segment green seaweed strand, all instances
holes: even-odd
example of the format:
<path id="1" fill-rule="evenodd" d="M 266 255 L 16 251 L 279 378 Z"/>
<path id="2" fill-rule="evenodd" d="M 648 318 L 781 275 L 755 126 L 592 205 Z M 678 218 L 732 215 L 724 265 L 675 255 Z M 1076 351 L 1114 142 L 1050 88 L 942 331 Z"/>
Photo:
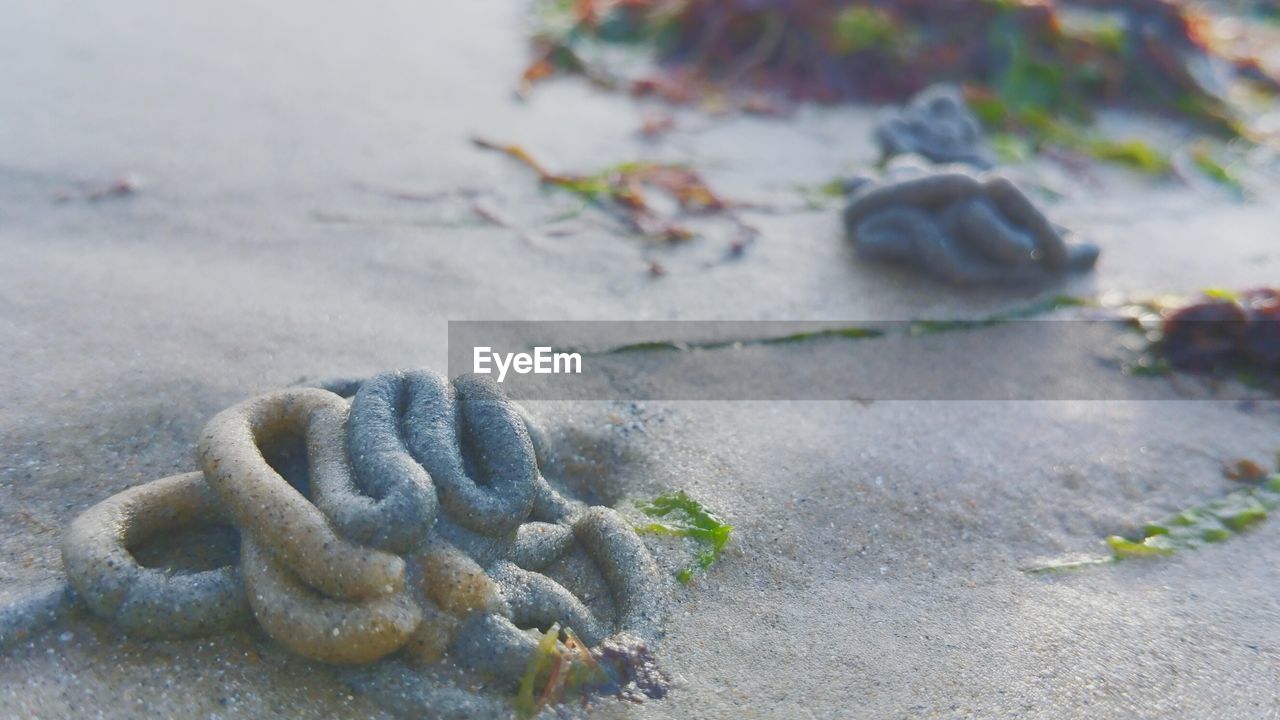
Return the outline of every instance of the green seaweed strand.
<path id="1" fill-rule="evenodd" d="M 1280 473 L 1272 475 L 1259 485 L 1234 491 L 1198 507 L 1185 510 L 1162 522 L 1150 523 L 1144 527 L 1140 538 L 1134 539 L 1114 535 L 1105 540 L 1116 558 L 1145 557 L 1170 555 L 1179 550 L 1194 549 L 1209 543 L 1222 542 L 1266 519 L 1270 511 L 1280 505 Z"/>
<path id="2" fill-rule="evenodd" d="M 1201 505 L 1184 510 L 1163 521 L 1148 523 L 1136 539 L 1113 534 L 1105 539 L 1111 555 L 1052 561 L 1026 569 L 1033 574 L 1079 569 L 1086 566 L 1113 563 L 1124 559 L 1162 557 L 1184 550 L 1192 550 L 1208 544 L 1222 542 L 1253 527 L 1267 518 L 1270 511 L 1280 506 L 1280 473 L 1273 473 L 1257 485 L 1239 489 Z"/>
<path id="3" fill-rule="evenodd" d="M 690 538 L 705 546 L 696 557 L 694 564 L 679 571 L 676 576 L 679 582 L 687 584 L 695 571 L 707 569 L 717 560 L 728 541 L 733 528 L 699 502 L 682 491 L 674 491 L 659 496 L 647 502 L 637 502 L 638 509 L 648 517 L 662 520 L 639 525 L 635 528 L 639 533 Z"/>
<path id="4" fill-rule="evenodd" d="M 926 335 L 963 330 L 969 330 L 993 326 L 1012 321 L 1032 318 L 1066 308 L 1087 307 L 1093 303 L 1088 299 L 1064 295 L 1056 295 L 1030 304 L 1023 307 L 977 319 L 943 320 L 917 320 L 910 323 L 907 331 L 910 336 Z"/>
<path id="5" fill-rule="evenodd" d="M 539 676 L 547 673 L 558 655 L 557 643 L 560 630 L 559 624 L 555 622 L 542 636 L 535 651 L 529 660 L 519 685 L 515 701 L 516 714 L 522 718 L 533 718 L 540 709 L 534 692 Z"/>

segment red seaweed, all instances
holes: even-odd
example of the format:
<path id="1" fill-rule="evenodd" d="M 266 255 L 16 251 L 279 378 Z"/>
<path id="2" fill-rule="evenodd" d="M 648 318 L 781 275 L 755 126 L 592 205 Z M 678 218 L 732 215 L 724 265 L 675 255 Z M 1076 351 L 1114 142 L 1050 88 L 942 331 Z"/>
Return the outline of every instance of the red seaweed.
<path id="1" fill-rule="evenodd" d="M 1257 288 L 1232 297 L 1219 293 L 1204 301 L 1186 306 L 1168 315 L 1162 324 L 1162 338 L 1156 347 L 1173 368 L 1194 372 L 1216 372 L 1233 369 L 1273 374 L 1280 370 L 1280 290 L 1272 288 Z"/>
<path id="2" fill-rule="evenodd" d="M 1204 87 L 1190 67 L 1209 55 L 1231 67 L 1234 76 L 1276 93 L 1280 82 L 1266 74 L 1253 57 L 1228 57 L 1205 41 L 1204 20 L 1179 0 L 777 0 L 578 0 L 570 4 L 552 2 L 568 20 L 535 38 L 536 57 L 523 77 L 524 86 L 559 71 L 583 74 L 600 83 L 680 103 L 723 97 L 730 90 L 767 91 L 789 99 L 834 102 L 849 100 L 902 101 L 936 81 L 965 83 L 991 89 L 1014 111 L 1036 110 L 1084 118 L 1100 104 L 1127 104 L 1179 114 L 1235 135 L 1239 127 L 1218 88 Z M 578 48 L 591 41 L 647 43 L 654 49 L 659 68 L 645 77 L 622 79 L 584 60 Z M 1064 10 L 1083 11 L 1099 17 L 1083 31 L 1064 21 Z"/>

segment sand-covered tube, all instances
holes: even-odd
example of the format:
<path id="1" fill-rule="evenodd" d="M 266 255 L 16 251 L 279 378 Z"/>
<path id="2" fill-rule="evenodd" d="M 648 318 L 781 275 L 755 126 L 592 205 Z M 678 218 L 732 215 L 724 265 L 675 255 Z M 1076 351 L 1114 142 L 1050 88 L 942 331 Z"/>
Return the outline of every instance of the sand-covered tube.
<path id="1" fill-rule="evenodd" d="M 661 635 L 662 593 L 655 563 L 638 535 L 616 511 L 597 506 L 580 513 L 567 526 L 599 570 L 610 593 L 615 615 L 606 621 L 597 618 L 583 602 L 554 580 L 508 561 L 496 562 L 489 571 L 504 596 L 505 612 L 474 613 L 459 628 L 449 652 L 462 664 L 510 683 L 517 682 L 536 646 L 525 630 L 531 628 L 544 629 L 555 623 L 571 629 L 592 647 L 610 638 L 627 638 L 626 643 L 653 643 Z M 526 538 L 541 529 L 536 526 L 526 534 Z"/>
<path id="2" fill-rule="evenodd" d="M 345 442 L 333 442 L 316 451 L 331 453 L 337 462 L 350 463 L 339 471 L 314 475 L 312 483 L 316 504 L 335 524 L 345 536 L 358 542 L 394 552 L 407 552 L 427 536 L 435 519 L 437 499 L 433 484 L 425 469 L 411 456 L 401 432 L 400 418 L 416 399 L 403 373 L 386 373 L 364 383 L 352 402 L 348 417 L 347 408 L 331 404 L 317 411 L 313 417 L 313 427 L 317 427 L 316 437 L 345 438 Z"/>
<path id="3" fill-rule="evenodd" d="M 652 643 L 657 639 L 661 625 L 661 594 L 656 565 L 643 542 L 625 520 L 617 512 L 605 507 L 592 507 L 577 518 L 573 524 L 575 535 L 602 573 L 613 596 L 616 615 L 613 632 L 627 632 Z"/>
<path id="4" fill-rule="evenodd" d="M 189 574 L 172 574 L 161 569 L 142 567 L 129 548 L 162 534 L 186 528 L 227 522 L 220 502 L 199 471 L 160 479 L 122 492 L 90 508 L 75 519 L 64 536 L 62 546 L 63 564 L 70 582 L 92 611 L 131 633 L 159 637 L 199 636 L 224 630 L 248 620 L 248 606 L 238 568 L 230 566 Z"/>
<path id="5" fill-rule="evenodd" d="M 977 260 L 965 253 L 954 236 L 944 232 L 937 222 L 924 211 L 907 207 L 887 207 L 867 215 L 859 227 L 860 253 L 864 258 L 884 260 L 911 260 L 933 275 L 964 284 L 991 282 L 1010 277 L 1011 271 L 992 267 Z"/>
<path id="6" fill-rule="evenodd" d="M 417 605 L 403 592 L 355 602 L 346 602 L 325 597 L 305 585 L 250 537 L 243 538 L 241 551 L 247 594 L 255 616 L 268 635 L 295 653 L 320 661 L 335 664 L 353 664 L 371 662 L 397 650 L 409 640 L 422 620 L 422 615 Z"/>
<path id="7" fill-rule="evenodd" d="M 886 116 L 875 128 L 874 137 L 885 159 L 902 154 L 916 154 L 937 163 L 964 163 L 985 169 L 993 164 L 992 155 L 985 142 L 980 122 L 969 108 L 960 88 L 951 84 L 937 84 L 929 87 L 917 94 L 909 103 Z"/>
<path id="8" fill-rule="evenodd" d="M 267 394 L 235 406 L 216 415 L 205 428 L 197 452 L 208 482 L 217 492 L 243 534 L 250 534 L 257 545 L 271 548 L 274 555 L 307 584 L 332 598 L 361 599 L 398 592 L 404 585 L 404 563 L 398 556 L 356 544 L 338 535 L 329 519 L 265 461 L 261 448 L 273 443 L 285 443 L 296 437 L 305 437 L 313 477 L 327 472 L 343 472 L 343 463 L 329 456 L 346 443 L 332 423 L 312 423 L 313 415 L 345 409 L 345 402 L 335 394 L 316 389 L 290 389 Z"/>
<path id="9" fill-rule="evenodd" d="M 477 613 L 470 616 L 460 625 L 449 648 L 448 654 L 466 668 L 492 677 L 512 687 L 519 681 L 537 647 L 537 639 L 517 627 L 508 619 L 495 613 Z"/>
<path id="10" fill-rule="evenodd" d="M 570 628 L 588 645 L 598 644 L 608 634 L 608 630 L 591 612 L 582 601 L 561 585 L 545 575 L 523 569 L 510 562 L 503 561 L 495 565 L 491 570 L 495 579 L 499 583 L 510 612 L 509 618 L 517 627 L 546 629 L 556 623 L 565 628 Z"/>
<path id="11" fill-rule="evenodd" d="M 964 172 L 950 171 L 941 171 L 894 181 L 873 181 L 862 184 L 850 196 L 844 212 L 845 227 L 854 227 L 864 218 L 875 211 L 892 206 L 934 209 L 956 202 L 968 200 L 982 194 L 982 183 L 974 176 Z"/>
<path id="12" fill-rule="evenodd" d="M 511 532 L 529 515 L 534 501 L 535 483 L 538 473 L 532 442 L 517 409 L 488 376 L 462 375 L 451 384 L 442 376 L 425 370 L 404 373 L 405 392 L 412 394 L 400 421 L 410 450 L 428 472 L 437 489 L 441 503 L 455 522 L 474 532 L 492 536 Z"/>
<path id="13" fill-rule="evenodd" d="M 563 524 L 543 522 L 529 522 L 519 526 L 509 559 L 519 567 L 530 570 L 540 570 L 565 554 L 573 545 L 575 538 L 571 527 Z"/>
<path id="14" fill-rule="evenodd" d="M 862 258 L 910 264 L 936 277 L 959 284 L 972 284 L 1037 281 L 1092 268 L 1100 254 L 1097 245 L 1069 242 L 1017 186 L 1004 177 L 980 177 L 956 170 L 916 171 L 860 183 L 851 194 L 843 215 L 846 231 Z"/>
<path id="15" fill-rule="evenodd" d="M 128 489 L 90 509 L 72 523 L 64 539 L 64 559 L 70 583 L 96 614 L 127 631 L 164 636 L 202 635 L 254 617 L 269 636 L 293 652 L 318 661 L 340 665 L 368 663 L 398 652 L 427 665 L 449 656 L 461 666 L 514 685 L 526 671 L 537 647 L 533 632 L 557 626 L 594 648 L 623 638 L 654 639 L 661 591 L 652 560 L 635 532 L 612 510 L 590 507 L 561 495 L 541 473 L 524 414 L 490 379 L 467 375 L 452 382 L 426 370 L 383 374 L 345 387 L 356 394 L 352 401 L 320 388 L 296 388 L 265 394 L 221 412 L 206 425 L 197 452 L 202 470 Z M 240 534 L 240 564 L 200 573 L 172 574 L 139 565 L 129 549 L 158 534 L 211 523 L 233 525 Z M 29 632 L 68 597 L 49 593 L 0 616 L 0 639 Z M 563 574 L 585 571 L 594 576 L 571 581 Z M 574 593 L 609 593 L 594 599 Z"/>

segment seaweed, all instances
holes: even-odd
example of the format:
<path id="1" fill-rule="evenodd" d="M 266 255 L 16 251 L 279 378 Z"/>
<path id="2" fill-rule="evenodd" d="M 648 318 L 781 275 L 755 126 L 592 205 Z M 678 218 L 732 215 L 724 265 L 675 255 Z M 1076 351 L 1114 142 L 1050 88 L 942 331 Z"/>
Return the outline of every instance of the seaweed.
<path id="1" fill-rule="evenodd" d="M 882 330 L 857 326 L 846 326 L 812 331 L 799 332 L 780 336 L 763 338 L 755 341 L 740 342 L 737 344 L 779 345 L 811 341 L 811 340 L 832 338 L 856 340 L 880 338 L 885 334 Z"/>
<path id="2" fill-rule="evenodd" d="M 611 695 L 620 699 L 634 701 L 665 696 L 671 679 L 657 667 L 647 644 L 633 636 L 625 635 L 610 637 L 593 650 L 570 629 L 554 622 L 541 636 L 526 665 L 513 700 L 516 716 L 520 718 L 535 718 L 546 706 L 559 704 L 572 697 L 584 697 L 588 694 Z"/>
<path id="3" fill-rule="evenodd" d="M 1022 307 L 976 319 L 944 320 L 917 320 L 910 323 L 908 333 L 914 336 L 927 335 L 964 330 L 970 330 L 993 326 L 1012 321 L 1029 319 L 1067 308 L 1089 307 L 1094 304 L 1091 299 L 1066 295 L 1055 295 L 1031 303 Z"/>
<path id="4" fill-rule="evenodd" d="M 1132 352 L 1133 357 L 1121 364 L 1125 373 L 1142 377 L 1163 377 L 1182 372 L 1212 381 L 1231 380 L 1253 389 L 1280 395 L 1280 289 L 1263 287 L 1239 291 L 1217 288 L 1203 290 L 1200 298 L 1165 297 L 1111 304 L 1130 328 L 1141 336 L 1146 344 Z"/>
<path id="5" fill-rule="evenodd" d="M 1119 164 L 1150 175 L 1163 175 L 1169 173 L 1173 165 L 1167 155 L 1157 150 L 1147 142 L 1138 139 L 1120 140 L 1092 139 L 1083 141 L 1079 147 L 1087 154 L 1098 159 Z"/>
<path id="6" fill-rule="evenodd" d="M 686 352 L 698 350 L 717 350 L 758 346 L 783 345 L 825 339 L 859 340 L 879 338 L 885 336 L 885 330 L 858 325 L 850 325 L 778 335 L 724 340 L 702 341 L 655 340 L 628 343 L 597 350 L 574 347 L 556 347 L 555 352 L 576 352 L 585 356 L 599 357 L 640 352 Z"/>
<path id="7" fill-rule="evenodd" d="M 1220 162 L 1206 143 L 1199 143 L 1192 148 L 1190 156 L 1192 163 L 1196 169 L 1215 182 L 1233 191 L 1238 195 L 1243 195 L 1245 191 L 1244 184 L 1230 167 Z"/>
<path id="8" fill-rule="evenodd" d="M 555 622 L 539 639 L 536 649 L 529 659 L 524 673 L 521 678 L 514 701 L 517 716 L 524 718 L 535 717 L 545 704 L 545 698 L 540 694 L 535 699 L 534 690 L 539 679 L 543 679 L 547 688 L 551 688 L 553 678 L 550 677 L 554 668 L 558 666 L 561 655 L 557 646 L 561 627 Z"/>
<path id="9" fill-rule="evenodd" d="M 1249 459 L 1241 459 L 1223 467 L 1223 474 L 1227 479 L 1245 482 L 1258 482 L 1266 478 L 1269 473 L 1261 464 Z"/>
<path id="10" fill-rule="evenodd" d="M 534 55 L 521 80 L 521 89 L 559 72 L 581 75 L 600 85 L 685 103 L 713 99 L 721 106 L 744 86 L 740 108 L 751 110 L 759 93 L 826 102 L 850 100 L 902 100 L 935 82 L 969 82 L 992 91 L 1016 108 L 1086 121 L 1100 105 L 1122 104 L 1171 113 L 1233 137 L 1243 130 L 1223 88 L 1205 86 L 1193 68 L 1208 58 L 1229 70 L 1231 80 L 1274 93 L 1279 83 L 1264 72 L 1254 58 L 1208 42 L 1201 10 L 1156 0 L 768 0 L 542 0 L 540 25 L 533 37 Z M 609 68 L 600 47 L 625 45 L 658 61 L 647 76 Z"/>
<path id="11" fill-rule="evenodd" d="M 1170 156 L 1144 140 L 1136 138 L 1115 139 L 1102 136 L 1080 117 L 1035 104 L 1022 105 L 991 89 L 969 85 L 965 94 L 971 109 L 992 134 L 992 143 L 998 156 L 1007 161 L 1025 160 L 1036 152 L 1054 149 L 1124 166 L 1145 174 L 1161 176 L 1170 174 L 1174 166 Z"/>
<path id="12" fill-rule="evenodd" d="M 587 357 L 599 357 L 633 353 L 710 351 L 757 346 L 784 345 L 826 339 L 859 341 L 879 339 L 890 335 L 886 328 L 861 325 L 844 325 L 808 331 L 724 340 L 704 341 L 650 340 L 624 344 L 598 349 L 570 346 L 556 346 L 554 352 L 575 352 Z M 1053 295 L 1010 310 L 974 319 L 940 320 L 913 320 L 905 324 L 907 336 L 912 337 L 948 332 L 979 329 L 1012 321 L 1029 319 L 1049 314 L 1062 309 L 1094 306 L 1096 302 L 1088 298 L 1066 295 Z"/>
<path id="13" fill-rule="evenodd" d="M 699 502 L 680 490 L 666 493 L 646 502 L 637 501 L 636 505 L 642 513 L 656 521 L 635 525 L 636 531 L 642 534 L 650 534 L 693 539 L 705 547 L 697 554 L 694 564 L 678 571 L 676 580 L 687 585 L 695 571 L 708 569 L 719 557 L 728 541 L 733 528 Z"/>
<path id="14" fill-rule="evenodd" d="M 1146 523 L 1138 534 L 1130 536 L 1115 534 L 1104 539 L 1109 555 L 1065 558 L 1042 563 L 1026 569 L 1028 573 L 1036 574 L 1078 569 L 1092 565 L 1107 564 L 1129 559 L 1166 557 L 1181 551 L 1192 550 L 1211 544 L 1223 542 L 1252 528 L 1266 519 L 1271 511 L 1280 506 L 1280 472 L 1234 478 L 1250 484 L 1199 505 L 1185 509 L 1163 520 Z"/>
<path id="15" fill-rule="evenodd" d="M 834 49 L 837 53 L 846 54 L 863 51 L 890 51 L 900 39 L 903 29 L 898 21 L 888 12 L 880 8 L 855 5 L 843 8 L 836 13 L 832 27 L 832 34 L 835 42 Z"/>
<path id="16" fill-rule="evenodd" d="M 794 188 L 804 202 L 804 208 L 808 210 L 816 210 L 825 209 L 837 201 L 843 200 L 847 191 L 847 180 L 843 178 L 835 178 L 819 184 L 812 184 L 798 185 Z"/>
<path id="17" fill-rule="evenodd" d="M 1222 542 L 1252 527 L 1267 518 L 1270 511 L 1280 505 L 1280 472 L 1269 476 L 1258 485 L 1236 490 L 1202 505 L 1185 510 L 1167 519 L 1146 524 L 1139 535 L 1131 538 L 1118 535 L 1108 536 L 1105 541 L 1116 559 L 1170 555 L 1180 550 L 1194 549 L 1210 543 Z"/>
<path id="18" fill-rule="evenodd" d="M 657 211 L 645 196 L 645 189 L 656 189 L 671 196 L 684 214 L 708 214 L 728 211 L 737 206 L 717 194 L 697 171 L 680 164 L 636 161 L 619 163 L 592 174 L 564 174 L 550 171 L 520 145 L 496 142 L 481 138 L 473 138 L 472 142 L 478 147 L 502 152 L 533 170 L 541 183 L 566 191 L 620 219 L 633 233 L 674 243 L 692 239 L 694 232 L 676 220 Z M 751 228 L 736 217 L 731 217 L 742 228 Z"/>
<path id="19" fill-rule="evenodd" d="M 1280 288 L 1255 288 L 1238 293 L 1216 289 L 1207 290 L 1200 301 L 1169 307 L 1155 308 L 1160 323 L 1154 327 L 1150 321 L 1143 328 L 1149 341 L 1147 354 L 1176 370 L 1194 373 L 1233 377 L 1244 380 L 1273 378 L 1280 367 Z"/>
<path id="20" fill-rule="evenodd" d="M 139 194 L 143 187 L 143 181 L 136 174 L 127 174 L 118 177 L 108 183 L 94 182 L 87 182 L 77 183 L 76 190 L 60 190 L 54 196 L 55 202 L 62 203 L 78 200 L 82 200 L 91 203 L 129 198 Z"/>

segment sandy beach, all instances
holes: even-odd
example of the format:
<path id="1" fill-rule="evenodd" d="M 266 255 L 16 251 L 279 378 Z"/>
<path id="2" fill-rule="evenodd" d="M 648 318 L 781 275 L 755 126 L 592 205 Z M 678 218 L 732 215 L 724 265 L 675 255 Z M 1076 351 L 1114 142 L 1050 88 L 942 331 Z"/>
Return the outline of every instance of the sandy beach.
<path id="1" fill-rule="evenodd" d="M 1097 270 L 1040 290 L 961 290 L 903 271 L 860 264 L 842 234 L 837 203 L 805 208 L 797 186 L 815 186 L 873 164 L 874 106 L 802 107 L 788 119 L 675 112 L 677 129 L 657 143 L 640 137 L 637 101 L 569 79 L 551 81 L 523 102 L 511 93 L 526 57 L 523 3 L 394 2 L 379 8 L 296 2 L 172 6 L 128 0 L 101 7 L 65 2 L 0 4 L 0 346 L 0 603 L 17 599 L 60 578 L 59 536 L 75 515 L 119 490 L 194 467 L 197 436 L 211 416 L 247 396 L 317 378 L 446 365 L 448 320 L 818 320 L 838 322 L 985 317 L 1051 295 L 1192 295 L 1207 287 L 1246 288 L 1280 279 L 1275 176 L 1261 175 L 1249 201 L 1236 201 L 1219 187 L 1150 179 L 1111 166 L 1079 179 L 1040 159 L 1013 169 L 1062 193 L 1047 214 L 1104 249 Z M 724 557 L 675 593 L 659 660 L 676 681 L 669 697 L 641 704 L 599 703 L 588 716 L 641 718 L 864 717 L 1274 717 L 1280 710 L 1280 528 L 1273 519 L 1225 543 L 1174 556 L 1036 576 L 1023 570 L 1049 558 L 1106 552 L 1102 541 L 1232 491 L 1220 468 L 1242 457 L 1271 463 L 1280 445 L 1280 403 L 1198 399 L 1170 379 L 1130 377 L 1107 366 L 1130 336 L 1117 327 L 1110 340 L 1054 359 L 1064 386 L 1110 401 L 532 402 L 526 408 L 565 458 L 605 456 L 605 461 L 555 480 L 625 505 L 673 488 L 695 495 L 735 527 Z M 351 688 L 325 666 L 293 656 L 257 630 L 185 642 L 126 638 L 81 610 L 0 653 L 0 717 L 397 717 L 384 696 Z M 589 169 L 640 157 L 692 163 L 724 194 L 783 208 L 743 212 L 762 234 L 743 256 L 726 262 L 727 229 L 716 225 L 685 247 L 654 247 L 587 213 L 568 235 L 529 237 L 476 217 L 477 202 L 522 229 L 579 209 L 573 198 L 541 189 L 525 168 L 468 142 L 475 135 L 521 143 L 558 168 Z M 926 384 L 947 384 L 946 351 L 992 329 L 935 337 L 939 349 L 896 368 Z M 876 353 L 874 346 L 833 339 L 765 352 L 758 362 L 784 376 L 800 354 Z M 1188 138 L 1176 124 L 1115 112 L 1101 123 L 1172 147 Z M 124 176 L 137 178 L 129 196 L 94 195 Z M 1019 366 L 1013 353 L 993 356 L 991 373 Z M 661 543 L 653 545 L 664 568 L 681 560 Z"/>

